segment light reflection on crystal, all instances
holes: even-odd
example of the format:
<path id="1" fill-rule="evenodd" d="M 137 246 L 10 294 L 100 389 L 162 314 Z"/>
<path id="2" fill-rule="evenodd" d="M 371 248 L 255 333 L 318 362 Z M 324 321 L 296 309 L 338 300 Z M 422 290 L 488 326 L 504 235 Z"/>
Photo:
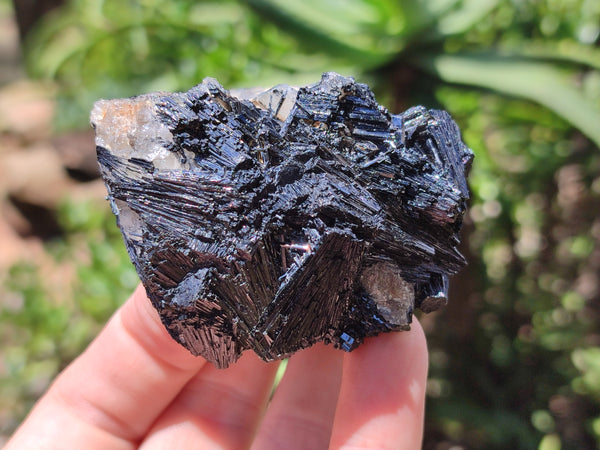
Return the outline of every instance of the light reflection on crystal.
<path id="1" fill-rule="evenodd" d="M 321 340 L 350 352 L 367 336 L 408 328 L 415 306 L 429 312 L 446 304 L 448 278 L 466 264 L 456 248 L 468 196 L 466 176 L 473 154 L 461 141 L 458 128 L 446 112 L 416 107 L 396 116 L 377 104 L 368 86 L 334 73 L 325 73 L 320 83 L 298 89 L 280 86 L 241 100 L 232 96 L 211 78 L 185 93 L 157 93 L 126 99 L 97 102 L 91 120 L 96 130 L 98 160 L 128 251 L 148 294 L 170 334 L 195 355 L 201 355 L 220 367 L 227 367 L 249 348 L 266 360 L 279 359 Z"/>

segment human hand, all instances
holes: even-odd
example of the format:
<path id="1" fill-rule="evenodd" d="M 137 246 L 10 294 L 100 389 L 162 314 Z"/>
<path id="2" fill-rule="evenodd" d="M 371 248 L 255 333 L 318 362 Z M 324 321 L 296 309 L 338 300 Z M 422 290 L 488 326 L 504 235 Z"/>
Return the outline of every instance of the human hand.
<path id="1" fill-rule="evenodd" d="M 410 332 L 391 333 L 368 339 L 355 351 L 347 353 L 319 344 L 293 355 L 271 402 L 269 398 L 278 363 L 264 363 L 249 350 L 229 369 L 218 370 L 201 358 L 193 356 L 168 335 L 142 289 L 138 287 L 132 296 L 115 314 L 105 328 L 82 355 L 60 374 L 4 449 L 120 449 L 191 448 L 322 449 L 327 448 L 420 449 L 423 429 L 425 387 L 428 363 L 426 341 L 420 324 L 415 319 Z"/>

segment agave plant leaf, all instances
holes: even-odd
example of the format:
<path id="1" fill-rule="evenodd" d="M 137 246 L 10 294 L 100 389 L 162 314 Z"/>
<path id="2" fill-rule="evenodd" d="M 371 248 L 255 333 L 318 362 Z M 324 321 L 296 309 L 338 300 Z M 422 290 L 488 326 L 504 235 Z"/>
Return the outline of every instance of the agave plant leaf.
<path id="1" fill-rule="evenodd" d="M 423 69 L 449 83 L 474 86 L 533 101 L 548 108 L 563 118 L 591 139 L 596 145 L 600 146 L 600 110 L 577 88 L 569 77 L 573 72 L 566 72 L 556 65 L 534 59 L 510 57 L 487 53 L 485 54 L 461 54 L 445 55 L 439 54 L 423 55 L 412 61 Z"/>
<path id="2" fill-rule="evenodd" d="M 535 41 L 522 43 L 518 53 L 521 55 L 551 61 L 563 61 L 589 67 L 600 71 L 600 48 L 581 44 L 577 41 L 565 39 L 559 42 L 545 42 Z"/>
<path id="3" fill-rule="evenodd" d="M 492 10 L 498 6 L 501 0 L 462 0 L 455 3 L 452 8 L 440 15 L 435 28 L 438 34 L 443 37 L 464 33 L 470 29 L 476 24 L 487 16 Z"/>
<path id="4" fill-rule="evenodd" d="M 360 0 L 308 0 L 301 2 L 291 2 L 284 0 L 246 0 L 250 7 L 263 18 L 274 22 L 278 27 L 295 36 L 299 42 L 312 51 L 317 51 L 342 59 L 352 59 L 357 65 L 366 69 L 375 67 L 392 59 L 406 44 L 403 34 L 406 28 L 405 14 L 399 2 Z"/>

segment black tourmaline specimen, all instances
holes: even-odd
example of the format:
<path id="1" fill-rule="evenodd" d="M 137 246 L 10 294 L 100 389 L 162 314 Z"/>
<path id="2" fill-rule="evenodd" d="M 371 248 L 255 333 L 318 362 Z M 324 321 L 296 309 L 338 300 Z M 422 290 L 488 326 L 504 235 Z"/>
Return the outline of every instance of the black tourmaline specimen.
<path id="1" fill-rule="evenodd" d="M 367 337 L 383 332 L 408 329 L 415 306 L 428 313 L 446 304 L 448 278 L 466 263 L 456 248 L 468 197 L 466 174 L 474 155 L 462 142 L 457 125 L 446 112 L 417 107 L 395 116 L 379 105 L 369 87 L 334 73 L 325 73 L 319 83 L 298 89 L 280 85 L 249 99 L 233 96 L 212 78 L 184 93 L 154 93 L 133 98 L 98 102 L 92 113 L 100 168 L 130 256 L 152 302 L 172 337 L 192 352 L 223 368 L 235 361 L 245 349 L 251 349 L 266 361 L 279 359 L 322 340 L 349 352 Z"/>

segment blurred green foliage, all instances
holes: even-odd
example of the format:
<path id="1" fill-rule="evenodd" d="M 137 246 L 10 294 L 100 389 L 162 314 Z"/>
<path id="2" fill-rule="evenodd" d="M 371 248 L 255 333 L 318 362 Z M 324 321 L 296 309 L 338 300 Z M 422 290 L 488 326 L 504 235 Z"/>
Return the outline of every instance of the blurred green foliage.
<path id="1" fill-rule="evenodd" d="M 418 102 L 447 109 L 460 124 L 466 143 L 477 153 L 471 179 L 473 203 L 465 224 L 465 252 L 471 265 L 453 280 L 450 306 L 439 314 L 421 318 L 428 329 L 431 358 L 425 448 L 515 448 L 592 448 L 600 446 L 600 219 L 600 65 L 600 3 L 595 0 L 427 0 L 404 2 L 389 0 L 331 0 L 321 1 L 249 0 L 243 1 L 73 0 L 47 20 L 29 40 L 26 55 L 31 75 L 55 79 L 61 90 L 60 127 L 86 122 L 92 100 L 158 90 L 184 90 L 211 75 L 228 87 L 316 81 L 323 70 L 338 70 L 375 86 L 380 100 L 394 111 Z M 2 393 L 15 402 L 35 397 L 35 373 L 50 377 L 79 350 L 136 282 L 112 218 L 87 206 L 69 204 L 60 210 L 66 238 L 51 245 L 56 259 L 72 258 L 79 270 L 68 302 L 50 303 L 36 267 L 15 267 L 10 288 L 21 301 L 19 308 L 2 310 L 2 322 L 11 321 L 12 342 L 27 342 L 26 347 L 11 347 L 3 354 L 10 372 Z"/>
<path id="2" fill-rule="evenodd" d="M 3 290 L 3 301 L 0 307 L 0 334 L 3 341 L 0 388 L 0 433 L 10 432 L 24 416 L 46 387 L 51 379 L 80 353 L 116 309 L 131 293 L 139 281 L 122 242 L 122 238 L 108 207 L 99 207 L 97 202 L 73 203 L 66 200 L 59 209 L 58 216 L 65 236 L 47 244 L 52 263 L 50 270 L 43 265 L 19 264 L 12 267 Z M 48 277 L 52 273 L 71 280 L 66 290 L 62 279 L 58 289 Z"/>

